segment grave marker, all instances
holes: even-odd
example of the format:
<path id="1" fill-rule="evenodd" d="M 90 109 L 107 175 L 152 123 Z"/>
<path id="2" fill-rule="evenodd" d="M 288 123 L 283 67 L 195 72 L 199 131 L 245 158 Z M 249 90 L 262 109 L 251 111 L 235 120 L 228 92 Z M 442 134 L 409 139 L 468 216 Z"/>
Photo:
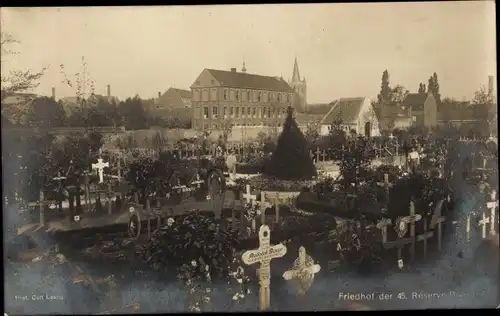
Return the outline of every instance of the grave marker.
<path id="1" fill-rule="evenodd" d="M 410 200 L 410 215 L 405 217 L 402 217 L 401 220 L 400 224 L 401 226 L 403 222 L 406 225 L 410 224 L 410 238 L 412 238 L 411 253 L 411 257 L 412 261 L 414 260 L 415 256 L 415 246 L 416 242 L 415 237 L 415 224 L 416 222 L 421 220 L 422 216 L 419 214 L 415 214 L 415 209 L 414 202 Z"/>
<path id="2" fill-rule="evenodd" d="M 382 240 L 383 244 L 387 243 L 387 226 L 391 225 L 392 223 L 391 219 L 383 218 L 382 220 L 378 221 L 376 227 L 382 231 Z"/>
<path id="3" fill-rule="evenodd" d="M 272 259 L 283 257 L 286 253 L 287 249 L 283 244 L 279 244 L 271 246 L 270 243 L 270 228 L 266 225 L 261 225 L 259 232 L 259 248 L 254 250 L 247 250 L 242 256 L 242 261 L 249 266 L 255 263 L 260 263 L 259 276 L 260 289 L 259 300 L 260 310 L 264 311 L 270 308 L 270 263 Z"/>
<path id="4" fill-rule="evenodd" d="M 282 275 L 285 280 L 294 280 L 298 281 L 299 285 L 299 295 L 304 295 L 313 283 L 314 279 L 314 275 L 319 272 L 321 268 L 319 264 L 314 264 L 314 260 L 310 256 L 306 254 L 306 250 L 302 245 L 299 249 L 299 257 L 294 261 L 293 268 Z"/>
<path id="5" fill-rule="evenodd" d="M 321 160 L 319 159 L 320 157 L 321 152 L 320 151 L 318 146 L 317 149 L 315 153 L 316 155 L 316 162 L 318 162 Z"/>
<path id="6" fill-rule="evenodd" d="M 424 230 L 423 234 L 417 236 L 417 241 L 423 241 L 424 245 L 423 253 L 425 258 L 427 254 L 427 245 L 428 239 L 433 237 L 434 234 L 433 231 L 428 231 L 428 226 L 427 221 L 425 218 L 423 221 L 423 228 Z"/>
<path id="7" fill-rule="evenodd" d="M 470 240 L 470 233 L 471 219 L 470 214 L 467 215 L 466 224 L 466 241 L 469 242 Z"/>
<path id="8" fill-rule="evenodd" d="M 490 218 L 486 216 L 485 212 L 482 213 L 482 218 L 479 222 L 479 226 L 480 224 L 482 227 L 482 238 L 485 239 L 486 239 L 487 235 L 487 231 L 486 226 L 487 224 L 491 224 L 490 222 Z"/>
<path id="9" fill-rule="evenodd" d="M 92 164 L 92 170 L 97 170 L 99 177 L 99 183 L 103 183 L 104 168 L 109 167 L 109 163 L 107 162 L 104 163 L 102 158 L 99 158 L 97 164 Z"/>
<path id="10" fill-rule="evenodd" d="M 326 160 L 326 158 L 327 154 L 326 151 L 323 151 L 322 154 L 323 162 L 327 161 Z"/>
<path id="11" fill-rule="evenodd" d="M 495 236 L 496 234 L 496 229 L 495 224 L 496 224 L 495 220 L 496 214 L 496 208 L 499 207 L 499 202 L 496 198 L 496 192 L 497 191 L 493 190 L 490 197 L 491 197 L 491 201 L 487 203 L 487 207 L 490 211 L 491 224 L 490 227 L 490 235 Z"/>

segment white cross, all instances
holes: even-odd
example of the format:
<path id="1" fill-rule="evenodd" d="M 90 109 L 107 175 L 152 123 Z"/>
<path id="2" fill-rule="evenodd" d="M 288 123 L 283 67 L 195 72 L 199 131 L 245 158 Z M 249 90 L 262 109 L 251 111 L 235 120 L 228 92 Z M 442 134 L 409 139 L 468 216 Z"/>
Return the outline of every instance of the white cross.
<path id="1" fill-rule="evenodd" d="M 259 232 L 259 248 L 254 250 L 247 250 L 242 256 L 242 260 L 245 264 L 250 265 L 256 263 L 260 263 L 259 275 L 260 291 L 259 298 L 260 306 L 260 310 L 263 311 L 268 309 L 270 305 L 270 263 L 272 259 L 283 257 L 286 253 L 287 249 L 283 244 L 279 244 L 271 246 L 270 243 L 270 228 L 266 225 L 261 225 Z"/>
<path id="2" fill-rule="evenodd" d="M 486 216 L 485 212 L 482 213 L 482 219 L 478 222 L 480 223 L 478 224 L 482 226 L 482 238 L 485 239 L 486 239 L 486 224 L 490 223 L 490 218 Z"/>
<path id="3" fill-rule="evenodd" d="M 290 280 L 294 279 L 299 281 L 300 287 L 299 294 L 304 295 L 311 285 L 314 279 L 314 274 L 318 273 L 321 268 L 319 264 L 315 264 L 312 258 L 306 254 L 306 250 L 302 245 L 299 249 L 299 257 L 294 261 L 294 266 L 291 270 L 287 271 L 282 275 L 285 280 Z"/>
<path id="4" fill-rule="evenodd" d="M 319 149 L 319 147 L 317 147 L 317 149 L 315 153 L 316 155 L 316 162 L 317 162 L 321 161 L 319 159 L 321 153 Z"/>
<path id="5" fill-rule="evenodd" d="M 491 201 L 489 202 L 487 202 L 487 207 L 490 211 L 491 212 L 490 216 L 491 220 L 490 233 L 493 237 L 496 234 L 495 229 L 495 222 L 496 208 L 499 207 L 499 201 L 494 199 L 496 199 L 496 192 L 494 189 L 491 194 Z"/>
<path id="6" fill-rule="evenodd" d="M 245 199 L 247 203 L 252 203 L 253 205 L 253 201 L 256 201 L 256 195 L 253 195 L 251 194 L 250 185 L 247 184 L 246 187 L 246 192 L 247 193 L 243 194 L 243 198 Z"/>
<path id="7" fill-rule="evenodd" d="M 92 164 L 92 169 L 98 171 L 99 179 L 99 183 L 103 183 L 103 180 L 104 168 L 109 167 L 109 163 L 107 162 L 104 163 L 102 158 L 99 158 L 97 164 Z"/>

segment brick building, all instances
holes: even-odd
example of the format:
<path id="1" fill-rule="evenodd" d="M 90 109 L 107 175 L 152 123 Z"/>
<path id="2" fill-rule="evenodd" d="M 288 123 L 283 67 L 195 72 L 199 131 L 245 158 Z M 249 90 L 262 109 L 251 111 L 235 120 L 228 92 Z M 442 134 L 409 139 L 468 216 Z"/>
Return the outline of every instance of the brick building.
<path id="1" fill-rule="evenodd" d="M 234 68 L 228 71 L 209 69 L 204 69 L 191 86 L 192 96 L 192 120 L 193 128 L 197 130 L 217 130 L 229 122 L 234 126 L 266 126 L 281 125 L 286 115 L 286 108 L 294 105 L 295 92 L 283 78 L 258 75 L 246 73 L 245 64 L 240 73 Z"/>

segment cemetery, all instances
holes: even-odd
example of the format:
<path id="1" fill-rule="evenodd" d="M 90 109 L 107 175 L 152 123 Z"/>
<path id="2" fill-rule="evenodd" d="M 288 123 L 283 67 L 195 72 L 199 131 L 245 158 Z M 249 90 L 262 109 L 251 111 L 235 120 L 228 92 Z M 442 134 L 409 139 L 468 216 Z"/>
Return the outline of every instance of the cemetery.
<path id="1" fill-rule="evenodd" d="M 148 284 L 182 284 L 185 291 L 180 310 L 209 311 L 224 302 L 232 310 L 273 310 L 280 307 L 271 302 L 287 300 L 276 296 L 274 288 L 294 288 L 288 300 L 296 295 L 305 298 L 318 282 L 324 290 L 328 275 L 386 275 L 390 273 L 410 273 L 422 265 L 439 262 L 460 237 L 467 243 L 493 250 L 492 240 L 498 240 L 498 185 L 497 148 L 485 142 L 473 142 L 430 135 L 395 141 L 392 135 L 382 142 L 361 137 L 346 138 L 338 146 L 315 146 L 307 142 L 293 119 L 293 113 L 291 108 L 274 151 L 266 152 L 257 146 L 228 146 L 207 142 L 203 135 L 181 141 L 175 149 L 152 152 L 114 152 L 102 150 L 102 142 L 65 143 L 60 149 L 53 147 L 49 156 L 31 152 L 31 159 L 13 152 L 7 159 L 15 166 L 8 176 L 18 180 L 4 192 L 4 221 L 10 224 L 6 246 L 11 270 L 20 265 L 35 265 L 42 261 L 78 273 L 66 281 L 74 291 L 87 291 L 109 300 L 123 289 L 142 281 Z M 216 284 L 223 284 L 228 293 L 211 292 Z M 72 262 L 86 262 L 87 271 L 74 267 Z M 124 308 L 134 310 L 135 302 L 127 302 Z M 412 158 L 414 152 L 418 153 L 418 161 Z"/>

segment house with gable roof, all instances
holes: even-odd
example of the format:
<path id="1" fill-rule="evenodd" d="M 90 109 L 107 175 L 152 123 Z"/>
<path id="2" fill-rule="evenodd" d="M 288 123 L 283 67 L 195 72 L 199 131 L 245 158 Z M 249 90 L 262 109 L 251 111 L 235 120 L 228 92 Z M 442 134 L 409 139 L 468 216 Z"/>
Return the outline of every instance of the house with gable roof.
<path id="1" fill-rule="evenodd" d="M 339 124 L 348 135 L 354 133 L 357 135 L 362 135 L 367 137 L 378 136 L 380 135 L 379 122 L 374 109 L 370 101 L 367 97 L 356 97 L 352 98 L 341 98 L 329 104 L 331 107 L 329 111 L 321 120 L 321 135 L 329 135 L 333 123 L 334 124 Z"/>
<path id="2" fill-rule="evenodd" d="M 416 126 L 424 126 L 428 128 L 432 128 L 437 126 L 438 121 L 437 114 L 437 103 L 435 98 L 432 93 L 409 93 L 402 104 L 403 109 L 407 109 L 411 112 L 412 120 Z"/>

